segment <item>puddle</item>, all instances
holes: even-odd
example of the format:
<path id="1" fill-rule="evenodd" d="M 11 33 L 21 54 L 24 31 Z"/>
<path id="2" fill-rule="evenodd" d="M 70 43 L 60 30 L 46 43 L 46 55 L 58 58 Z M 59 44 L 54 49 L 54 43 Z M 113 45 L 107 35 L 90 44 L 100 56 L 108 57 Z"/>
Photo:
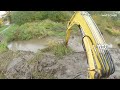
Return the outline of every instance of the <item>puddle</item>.
<path id="1" fill-rule="evenodd" d="M 14 51 L 21 50 L 26 51 L 37 52 L 37 51 L 45 48 L 48 47 L 48 42 L 52 40 L 56 41 L 61 40 L 55 37 L 48 37 L 50 38 L 37 39 L 33 39 L 25 41 L 15 41 L 8 44 L 9 51 L 10 50 Z"/>

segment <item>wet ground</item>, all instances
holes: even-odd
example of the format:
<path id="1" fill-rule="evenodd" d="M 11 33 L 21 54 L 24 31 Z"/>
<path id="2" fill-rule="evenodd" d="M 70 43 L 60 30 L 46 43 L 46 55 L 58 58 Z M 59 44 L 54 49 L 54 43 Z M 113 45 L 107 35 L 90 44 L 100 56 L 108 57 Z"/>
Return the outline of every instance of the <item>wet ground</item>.
<path id="1" fill-rule="evenodd" d="M 36 55 L 35 53 L 31 52 L 20 51 L 17 55 L 13 55 L 15 54 L 6 57 L 7 56 L 2 57 L 2 58 L 6 59 L 5 58 L 9 59 L 9 61 L 6 66 L 6 68 L 0 69 L 4 71 L 4 77 L 10 79 L 87 79 L 87 68 L 88 68 L 86 55 L 85 52 L 74 52 L 71 54 L 67 56 L 65 56 L 61 59 L 56 58 L 54 55 L 46 53 Z M 108 78 L 110 79 L 120 79 L 120 50 L 116 49 L 111 49 L 110 51 L 114 61 L 116 69 L 115 73 Z M 15 58 L 10 58 L 10 57 L 14 57 Z M 0 59 L 1 61 L 2 59 L 0 57 Z M 8 52 L 11 53 L 12 51 Z M 1 57 L 1 54 L 0 56 Z"/>
<path id="2" fill-rule="evenodd" d="M 87 58 L 85 53 L 81 45 L 81 41 L 79 37 L 71 37 L 70 42 L 69 40 L 69 45 L 73 50 L 74 51 L 72 54 L 65 56 L 61 59 L 56 58 L 53 54 L 49 53 L 42 53 L 38 52 L 36 53 L 29 51 L 14 51 L 14 52 L 9 50 L 9 51 L 0 55 L 0 78 L 13 79 L 50 79 L 86 79 L 87 77 L 87 69 L 88 67 L 87 62 Z M 109 79 L 120 79 L 120 49 L 112 48 L 110 50 L 111 55 L 115 64 L 116 70 L 114 74 L 109 77 Z M 32 40 L 31 39 L 31 43 L 34 44 Z M 41 42 L 43 43 L 46 41 L 44 40 Z M 38 38 L 37 44 L 38 43 L 39 39 Z M 19 43 L 18 47 L 20 45 Z M 28 45 L 24 46 L 25 47 Z"/>

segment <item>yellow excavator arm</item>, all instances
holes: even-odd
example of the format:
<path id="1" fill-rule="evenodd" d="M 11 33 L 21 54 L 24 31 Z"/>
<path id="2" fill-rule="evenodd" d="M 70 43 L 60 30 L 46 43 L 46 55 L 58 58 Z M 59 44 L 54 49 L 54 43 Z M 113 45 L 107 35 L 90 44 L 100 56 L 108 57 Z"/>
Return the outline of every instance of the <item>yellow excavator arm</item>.
<path id="1" fill-rule="evenodd" d="M 79 28 L 82 35 L 82 44 L 84 48 L 84 49 L 86 52 L 89 66 L 88 71 L 88 78 L 91 79 L 96 79 L 107 78 L 116 71 L 115 70 L 115 69 L 113 61 L 108 49 L 108 46 L 105 41 L 100 31 L 92 18 L 88 12 L 84 11 L 76 11 L 68 23 L 67 27 L 66 36 L 66 45 L 68 45 L 69 37 L 70 39 L 71 29 L 73 25 L 77 25 Z"/>

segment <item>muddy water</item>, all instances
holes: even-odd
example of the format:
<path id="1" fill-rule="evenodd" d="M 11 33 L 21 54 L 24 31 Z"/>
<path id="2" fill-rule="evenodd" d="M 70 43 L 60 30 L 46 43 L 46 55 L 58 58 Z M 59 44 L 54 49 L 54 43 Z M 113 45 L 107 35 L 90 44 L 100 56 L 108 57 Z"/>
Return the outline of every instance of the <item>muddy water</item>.
<path id="1" fill-rule="evenodd" d="M 25 41 L 15 41 L 8 44 L 8 48 L 13 51 L 21 50 L 26 51 L 37 52 L 37 51 L 45 48 L 49 46 L 48 45 L 49 41 L 53 41 L 52 40 L 56 41 L 61 40 L 59 38 L 51 37 L 47 38 L 39 39 L 33 39 Z"/>
<path id="2" fill-rule="evenodd" d="M 51 40 L 58 41 L 64 41 L 64 39 L 61 39 L 57 37 L 46 37 L 48 38 L 38 39 L 34 39 L 26 41 L 16 41 L 9 43 L 8 47 L 9 49 L 14 51 L 21 50 L 26 51 L 37 52 L 37 51 L 45 48 L 49 46 L 48 45 L 49 41 L 53 41 Z M 84 51 L 81 43 L 82 41 L 82 37 L 80 36 L 71 36 L 71 37 L 68 44 L 75 52 L 79 52 Z M 110 34 L 104 33 L 103 36 L 107 44 L 109 44 L 109 48 L 119 48 L 117 44 L 119 41 L 120 43 L 120 36 L 118 37 L 108 35 Z"/>

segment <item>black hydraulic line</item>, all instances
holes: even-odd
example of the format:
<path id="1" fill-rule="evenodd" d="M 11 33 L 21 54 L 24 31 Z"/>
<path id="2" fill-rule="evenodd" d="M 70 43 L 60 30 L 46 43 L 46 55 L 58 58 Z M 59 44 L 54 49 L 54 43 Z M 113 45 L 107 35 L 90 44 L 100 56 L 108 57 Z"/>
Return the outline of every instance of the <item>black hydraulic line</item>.
<path id="1" fill-rule="evenodd" d="M 102 50 L 103 52 L 101 54 L 106 61 L 109 67 L 109 69 L 107 73 L 109 75 L 105 76 L 107 77 L 114 73 L 115 70 L 113 62 L 111 56 L 106 48 L 105 49 L 107 50 Z M 100 48 L 100 50 L 101 50 L 101 49 Z M 103 54 L 104 54 L 104 55 L 103 56 Z"/>
<path id="2" fill-rule="evenodd" d="M 112 58 L 108 50 L 106 50 L 106 54 L 107 53 L 110 66 L 111 71 L 110 69 L 110 75 L 114 73 L 115 69 L 114 64 L 112 60 Z"/>
<path id="3" fill-rule="evenodd" d="M 106 67 L 106 63 L 104 59 L 102 54 L 101 47 L 98 47 L 98 49 L 100 53 L 99 54 L 102 60 L 105 70 L 106 71 L 102 73 L 104 73 L 102 77 L 106 77 L 107 74 L 106 70 L 107 71 Z"/>
<path id="4" fill-rule="evenodd" d="M 109 60 L 108 56 L 105 52 L 105 50 L 102 51 L 104 52 L 100 54 L 102 54 L 104 59 L 106 63 L 106 67 L 107 69 L 106 73 L 107 73 L 106 77 L 108 77 L 110 73 L 111 69 L 111 65 L 109 64 Z"/>
<path id="5" fill-rule="evenodd" d="M 114 63 L 111 56 L 110 52 L 107 50 L 107 52 L 109 56 L 112 66 L 112 70 L 111 73 L 112 75 L 115 71 L 115 68 Z"/>
<path id="6" fill-rule="evenodd" d="M 112 67 L 111 60 L 110 61 L 109 56 L 107 52 L 106 51 L 108 50 L 105 50 L 105 56 L 107 57 L 105 57 L 109 67 L 108 76 L 111 74 Z"/>
<path id="7" fill-rule="evenodd" d="M 101 69 L 102 76 L 105 76 L 105 72 L 104 74 L 105 71 L 105 68 L 103 67 L 105 67 L 103 62 L 101 62 L 101 59 L 99 54 L 101 53 L 98 53 L 98 52 L 94 50 L 95 51 L 98 58 L 98 60 L 101 66 L 102 70 Z"/>
<path id="8" fill-rule="evenodd" d="M 107 54 L 105 50 L 102 50 L 105 52 L 103 53 L 104 55 L 103 54 L 104 58 L 105 59 L 108 66 L 108 70 L 107 68 L 108 72 L 107 70 L 107 76 L 109 76 L 111 71 L 111 65 Z"/>
<path id="9" fill-rule="evenodd" d="M 103 55 L 105 59 L 106 60 L 109 67 L 108 73 L 107 77 L 108 76 L 114 73 L 115 70 L 113 61 L 112 60 L 111 56 L 108 50 L 107 49 L 106 47 L 105 50 L 101 50 L 104 52 L 104 55 Z"/>

